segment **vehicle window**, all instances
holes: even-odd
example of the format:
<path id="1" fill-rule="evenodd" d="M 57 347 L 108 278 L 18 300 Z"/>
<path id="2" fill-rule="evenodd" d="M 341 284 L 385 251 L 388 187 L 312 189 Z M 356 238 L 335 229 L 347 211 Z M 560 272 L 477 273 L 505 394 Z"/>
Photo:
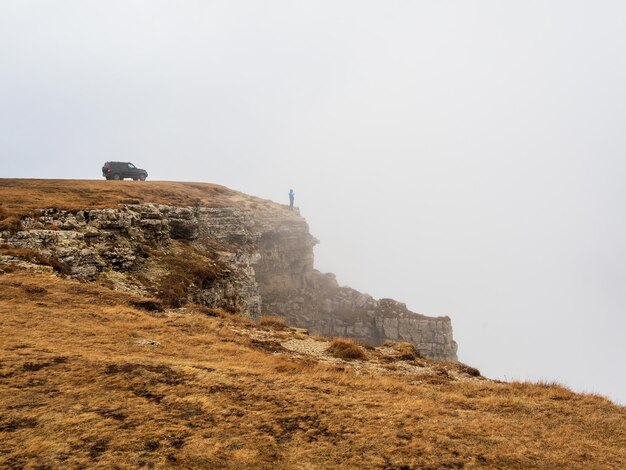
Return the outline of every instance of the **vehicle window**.
<path id="1" fill-rule="evenodd" d="M 128 163 L 128 168 L 133 169 L 137 168 L 131 163 Z"/>

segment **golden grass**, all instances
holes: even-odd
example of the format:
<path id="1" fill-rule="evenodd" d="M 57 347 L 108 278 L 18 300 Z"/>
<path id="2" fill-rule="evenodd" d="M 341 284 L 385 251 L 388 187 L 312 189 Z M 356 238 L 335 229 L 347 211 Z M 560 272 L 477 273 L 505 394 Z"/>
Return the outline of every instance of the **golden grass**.
<path id="1" fill-rule="evenodd" d="M 349 360 L 365 359 L 366 355 L 362 347 L 353 340 L 344 338 L 334 338 L 326 351 L 333 356 L 340 359 Z"/>
<path id="2" fill-rule="evenodd" d="M 342 366 L 255 347 L 250 336 L 259 328 L 251 322 L 234 323 L 237 315 L 188 305 L 185 311 L 154 312 L 137 304 L 145 300 L 96 285 L 60 279 L 53 275 L 16 273 L 0 276 L 0 468 L 265 468 L 269 469 L 384 468 L 537 468 L 556 469 L 626 467 L 626 410 L 599 396 L 576 394 L 556 384 L 502 383 L 484 380 L 446 380 L 436 384 L 421 382 L 418 375 L 362 369 L 365 360 Z M 284 335 L 288 332 L 261 331 L 265 335 Z M 161 347 L 151 346 L 141 340 L 157 341 Z"/>
<path id="3" fill-rule="evenodd" d="M 52 267 L 54 271 L 60 274 L 69 274 L 71 270 L 68 266 L 55 257 L 42 255 L 39 251 L 28 248 L 13 248 L 5 244 L 0 244 L 0 255 L 4 255 L 9 256 L 40 265 Z"/>
<path id="4" fill-rule="evenodd" d="M 404 360 L 414 360 L 422 357 L 421 356 L 413 344 L 406 342 L 387 342 L 383 345 L 394 350 L 398 353 L 397 358 Z"/>
<path id="5" fill-rule="evenodd" d="M 176 308 L 183 306 L 190 300 L 190 296 L 193 291 L 197 292 L 208 288 L 222 276 L 225 266 L 216 256 L 211 257 L 210 254 L 204 253 L 181 241 L 174 241 L 170 247 L 160 254 L 156 253 L 160 264 L 168 274 L 160 280 L 158 290 L 156 294 L 165 305 Z"/>
<path id="6" fill-rule="evenodd" d="M 275 330 L 286 330 L 287 326 L 285 319 L 281 317 L 269 315 L 264 315 L 259 319 L 258 324 L 260 327 L 264 327 Z"/>
<path id="7" fill-rule="evenodd" d="M 13 179 L 0 179 L 0 230 L 14 229 L 19 226 L 20 217 L 38 209 L 50 207 L 69 210 L 109 208 L 114 208 L 121 204 L 156 203 L 180 206 L 189 206 L 224 207 L 244 203 L 250 207 L 268 203 L 260 199 L 251 197 L 216 184 L 148 181 L 144 182 L 93 180 Z"/>

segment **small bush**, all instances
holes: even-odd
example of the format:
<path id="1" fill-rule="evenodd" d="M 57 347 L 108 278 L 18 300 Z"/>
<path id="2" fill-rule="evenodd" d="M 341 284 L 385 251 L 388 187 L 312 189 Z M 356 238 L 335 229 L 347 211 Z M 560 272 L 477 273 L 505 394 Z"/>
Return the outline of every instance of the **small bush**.
<path id="1" fill-rule="evenodd" d="M 327 350 L 327 352 L 335 357 L 346 360 L 356 360 L 354 359 L 362 360 L 366 358 L 363 348 L 351 340 L 342 338 L 335 338 Z"/>
<path id="2" fill-rule="evenodd" d="M 459 363 L 459 372 L 464 373 L 473 377 L 480 377 L 481 375 L 480 371 L 476 368 L 467 365 L 462 363 Z"/>
<path id="3" fill-rule="evenodd" d="M 287 328 L 286 321 L 282 317 L 266 315 L 260 318 L 259 323 L 258 321 L 259 326 L 264 327 L 275 330 L 283 330 Z"/>
<path id="4" fill-rule="evenodd" d="M 429 373 L 427 374 L 423 374 L 419 376 L 419 381 L 426 384 L 435 385 L 443 385 L 447 384 L 452 380 L 449 376 L 438 373 Z"/>
<path id="5" fill-rule="evenodd" d="M 151 312 L 161 312 L 164 310 L 162 305 L 160 301 L 156 300 L 138 300 L 134 301 L 130 301 L 131 305 L 137 308 Z"/>
<path id="6" fill-rule="evenodd" d="M 50 257 L 42 256 L 38 258 L 38 262 L 43 265 L 51 266 L 56 273 L 67 275 L 71 274 L 71 270 L 69 266 L 61 261 L 55 257 Z"/>
<path id="7" fill-rule="evenodd" d="M 363 348 L 367 351 L 374 351 L 376 348 L 372 345 L 364 341 L 357 340 L 356 339 L 355 344 L 357 344 Z"/>
<path id="8" fill-rule="evenodd" d="M 202 314 L 209 317 L 218 318 L 225 320 L 234 325 L 237 325 L 243 327 L 250 327 L 256 323 L 249 317 L 240 313 L 231 311 L 221 307 L 213 307 L 199 306 L 197 311 Z"/>
<path id="9" fill-rule="evenodd" d="M 9 215 L 4 217 L 0 214 L 0 231 L 7 231 L 11 233 L 17 233 L 21 228 L 21 224 L 22 222 L 21 217 L 14 215 Z"/>
<path id="10" fill-rule="evenodd" d="M 187 279 L 177 274 L 170 274 L 163 279 L 161 283 L 161 288 L 158 295 L 161 301 L 166 305 L 172 308 L 180 308 L 188 301 L 188 286 Z"/>
<path id="11" fill-rule="evenodd" d="M 398 352 L 398 359 L 408 361 L 418 359 L 422 357 L 413 344 L 406 342 L 388 342 L 383 346 L 393 349 Z"/>

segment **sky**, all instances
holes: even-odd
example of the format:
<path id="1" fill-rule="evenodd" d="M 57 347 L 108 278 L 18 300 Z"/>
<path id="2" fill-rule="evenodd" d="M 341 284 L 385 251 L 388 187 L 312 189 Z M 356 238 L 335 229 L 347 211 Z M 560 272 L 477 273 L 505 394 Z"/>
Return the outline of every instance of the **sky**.
<path id="1" fill-rule="evenodd" d="M 284 203 L 290 188 L 320 245 L 315 249 L 318 269 L 336 273 L 339 282 L 380 297 L 392 297 L 423 314 L 451 316 L 460 360 L 477 367 L 488 377 L 510 380 L 556 381 L 578 391 L 598 393 L 626 405 L 626 97 L 626 1 L 539 0 L 233 1 L 186 0 L 62 1 L 0 0 L 0 177 L 69 178 L 99 179 L 102 164 L 109 160 L 131 161 L 148 171 L 150 180 L 209 181 Z"/>

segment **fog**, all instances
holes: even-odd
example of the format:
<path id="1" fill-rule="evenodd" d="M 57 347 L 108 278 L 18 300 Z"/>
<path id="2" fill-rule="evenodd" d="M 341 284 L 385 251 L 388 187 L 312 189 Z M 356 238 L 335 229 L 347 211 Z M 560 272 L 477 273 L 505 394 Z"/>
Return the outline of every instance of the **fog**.
<path id="1" fill-rule="evenodd" d="M 104 160 L 128 160 L 148 170 L 151 180 L 208 181 L 285 203 L 289 187 L 320 244 L 316 251 L 317 268 L 336 273 L 340 282 L 379 297 L 394 297 L 422 314 L 451 316 L 460 359 L 492 378 L 557 381 L 579 391 L 596 392 L 626 404 L 625 346 L 626 272 L 626 3 L 621 1 L 442 1 L 108 1 L 104 2 L 0 0 L 0 177 L 99 178 Z"/>

